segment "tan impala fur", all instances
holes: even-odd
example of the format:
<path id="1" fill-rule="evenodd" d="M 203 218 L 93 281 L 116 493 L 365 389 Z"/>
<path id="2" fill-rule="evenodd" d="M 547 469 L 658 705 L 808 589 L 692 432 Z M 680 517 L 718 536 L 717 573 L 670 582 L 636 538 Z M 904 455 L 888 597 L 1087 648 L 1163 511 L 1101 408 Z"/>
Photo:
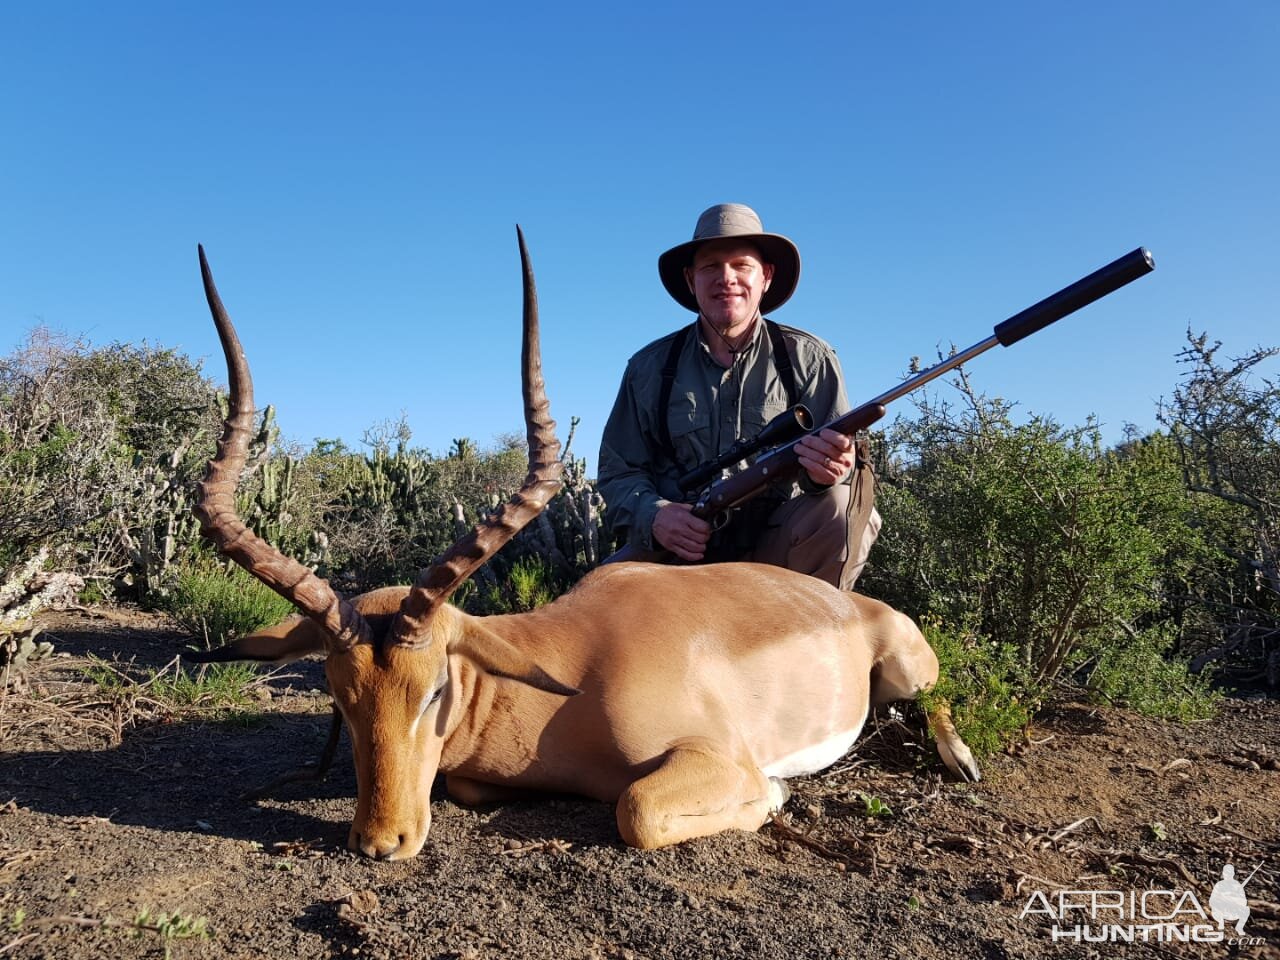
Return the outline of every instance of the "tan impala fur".
<path id="1" fill-rule="evenodd" d="M 815 772 L 835 762 L 852 746 L 873 705 L 912 696 L 937 681 L 937 659 L 912 621 L 879 602 L 774 566 L 725 564 L 689 567 L 623 563 L 596 569 L 561 599 L 530 613 L 480 618 L 465 613 L 422 591 L 441 581 L 449 591 L 464 573 L 454 550 L 410 587 L 383 588 L 347 601 L 321 591 L 293 567 L 293 580 L 317 591 L 299 603 L 307 615 L 258 632 L 216 652 L 216 657 L 282 661 L 321 651 L 332 695 L 351 733 L 359 796 L 348 845 L 378 859 L 402 859 L 418 854 L 430 829 L 430 790 L 436 774 L 443 771 L 450 794 L 464 803 L 483 803 L 525 790 L 572 792 L 615 804 L 619 833 L 631 845 L 649 849 L 733 828 L 756 830 L 786 801 L 785 777 Z M 960 778 L 978 779 L 976 764 L 942 708 L 929 717 L 943 761 Z M 225 518 L 206 522 L 206 531 L 229 553 L 248 537 Z M 554 481 L 533 468 L 523 494 Z M 292 563 L 265 551 L 249 559 L 252 565 Z M 531 460 L 546 459 L 545 436 L 535 444 L 531 425 Z M 494 550 L 468 551 L 469 572 Z M 485 524 L 472 539 L 490 537 Z M 526 298 L 533 294 L 526 265 Z"/>

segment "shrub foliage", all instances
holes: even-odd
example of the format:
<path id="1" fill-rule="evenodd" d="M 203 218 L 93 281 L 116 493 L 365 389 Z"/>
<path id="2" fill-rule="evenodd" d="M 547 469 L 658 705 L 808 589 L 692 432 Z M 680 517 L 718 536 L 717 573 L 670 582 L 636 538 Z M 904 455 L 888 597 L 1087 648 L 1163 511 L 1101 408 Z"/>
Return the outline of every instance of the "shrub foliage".
<path id="1" fill-rule="evenodd" d="M 1280 388 L 1258 374 L 1275 351 L 1261 349 L 1224 363 L 1219 345 L 1189 331 L 1185 375 L 1158 414 L 1164 430 L 1105 447 L 1093 422 L 1068 428 L 1047 417 L 1015 418 L 1011 404 L 984 396 L 960 373 L 950 400 L 925 395 L 879 439 L 879 505 L 886 524 L 860 588 L 925 621 L 950 677 L 939 690 L 957 701 L 957 717 L 1004 738 L 1056 683 L 1083 682 L 1099 695 L 1168 716 L 1200 716 L 1210 705 L 1202 682 L 1187 675 L 1186 660 L 1221 668 L 1235 682 L 1280 683 Z M 102 350 L 39 329 L 0 363 L 0 569 L 47 550 L 49 566 L 82 575 L 88 592 L 166 606 L 212 643 L 278 618 L 287 608 L 255 583 L 207 557 L 190 511 L 195 485 L 214 447 L 225 400 L 197 364 L 171 349 L 116 344 Z M 309 450 L 285 448 L 269 407 L 263 412 L 238 493 L 240 513 L 260 535 L 350 592 L 408 580 L 521 484 L 525 469 L 524 441 L 504 436 L 487 448 L 461 437 L 442 455 L 414 447 L 408 425 L 398 420 L 371 428 L 358 451 L 338 441 L 319 441 Z M 565 450 L 565 488 L 548 509 L 459 591 L 455 600 L 476 613 L 528 610 L 563 592 L 602 558 L 599 494 L 570 447 Z"/>
<path id="2" fill-rule="evenodd" d="M 284 619 L 293 612 L 292 604 L 239 568 L 201 557 L 177 569 L 172 587 L 163 598 L 163 606 L 185 631 L 198 641 L 204 649 L 210 649 Z"/>
<path id="3" fill-rule="evenodd" d="M 1188 346 L 1178 355 L 1186 370 L 1170 401 L 1158 413 L 1176 445 L 1183 481 L 1193 502 L 1195 523 L 1206 541 L 1216 550 L 1221 562 L 1204 567 L 1202 576 L 1188 586 L 1188 602 L 1202 612 L 1202 634 L 1209 647 L 1197 660 L 1201 664 L 1224 659 L 1229 673 L 1240 682 L 1264 682 L 1273 689 L 1280 687 L 1280 384 L 1260 374 L 1265 362 L 1280 353 L 1276 348 L 1259 348 L 1223 362 L 1220 343 L 1187 330 Z"/>

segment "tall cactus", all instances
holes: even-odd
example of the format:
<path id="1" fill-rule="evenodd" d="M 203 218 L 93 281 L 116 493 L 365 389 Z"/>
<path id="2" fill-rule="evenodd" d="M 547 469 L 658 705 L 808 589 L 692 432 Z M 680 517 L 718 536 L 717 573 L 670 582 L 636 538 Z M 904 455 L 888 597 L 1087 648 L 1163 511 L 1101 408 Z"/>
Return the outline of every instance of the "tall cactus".
<path id="1" fill-rule="evenodd" d="M 194 467 L 188 456 L 194 437 L 181 442 L 173 449 L 149 462 L 140 454 L 134 455 L 134 469 L 128 474 L 129 485 L 120 495 L 112 511 L 118 534 L 129 557 L 132 576 L 139 595 L 145 597 L 162 590 L 169 567 L 177 556 L 191 547 L 196 539 L 198 526 L 190 511 L 191 487 L 195 480 Z"/>

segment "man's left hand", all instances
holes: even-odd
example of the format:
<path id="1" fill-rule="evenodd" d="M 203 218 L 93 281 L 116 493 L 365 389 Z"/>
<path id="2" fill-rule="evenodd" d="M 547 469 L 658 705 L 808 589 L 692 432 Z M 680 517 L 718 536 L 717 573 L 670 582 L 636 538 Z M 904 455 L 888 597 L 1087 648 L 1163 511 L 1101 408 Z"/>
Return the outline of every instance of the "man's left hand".
<path id="1" fill-rule="evenodd" d="M 822 486 L 830 486 L 842 480 L 854 466 L 856 458 L 855 444 L 851 437 L 830 429 L 823 429 L 819 433 L 802 436 L 796 443 L 797 458 L 813 483 Z"/>

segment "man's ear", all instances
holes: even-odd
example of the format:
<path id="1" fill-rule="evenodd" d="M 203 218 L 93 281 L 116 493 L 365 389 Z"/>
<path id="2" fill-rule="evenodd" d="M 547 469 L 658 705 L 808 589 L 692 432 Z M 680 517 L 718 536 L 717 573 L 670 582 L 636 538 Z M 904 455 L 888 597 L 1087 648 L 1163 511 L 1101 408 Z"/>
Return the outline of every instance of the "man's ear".
<path id="1" fill-rule="evenodd" d="M 683 274 L 690 293 L 696 295 L 696 291 L 694 286 L 693 273 L 692 267 L 685 267 L 683 270 Z"/>
<path id="2" fill-rule="evenodd" d="M 764 277 L 762 288 L 762 293 L 767 292 L 771 284 L 775 271 L 775 267 L 773 263 L 762 263 L 762 270 Z"/>

